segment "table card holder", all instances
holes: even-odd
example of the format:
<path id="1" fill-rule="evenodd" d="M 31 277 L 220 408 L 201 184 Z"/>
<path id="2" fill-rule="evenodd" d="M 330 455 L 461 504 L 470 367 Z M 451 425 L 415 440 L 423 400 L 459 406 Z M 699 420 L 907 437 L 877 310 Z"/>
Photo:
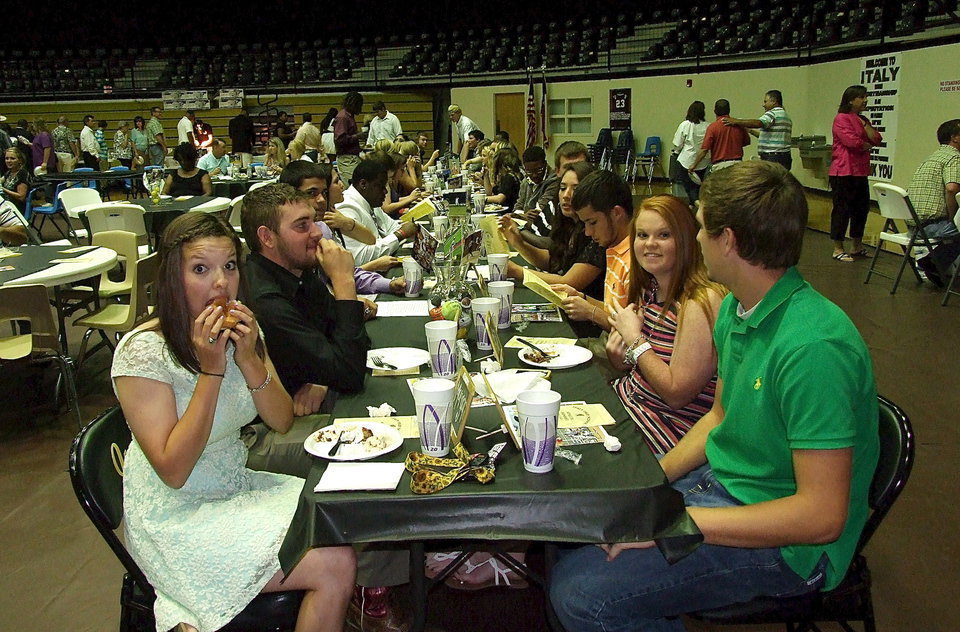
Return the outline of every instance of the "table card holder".
<path id="1" fill-rule="evenodd" d="M 505 411 L 499 399 L 496 395 L 485 374 L 480 373 L 488 393 L 492 394 L 491 398 L 494 402 L 498 413 L 501 419 L 501 424 L 506 432 L 509 436 L 517 449 L 521 449 L 521 443 L 519 435 L 519 428 L 518 421 L 516 426 L 508 421 Z"/>
<path id="2" fill-rule="evenodd" d="M 436 237 L 427 230 L 422 229 L 418 231 L 413 244 L 412 256 L 425 272 L 433 272 L 433 265 L 437 250 L 440 244 Z"/>
<path id="3" fill-rule="evenodd" d="M 504 360 L 504 347 L 499 335 L 499 331 L 496 322 L 494 318 L 485 319 L 485 323 L 488 335 L 491 345 L 494 357 L 498 364 L 503 368 Z"/>
<path id="4" fill-rule="evenodd" d="M 477 267 L 476 263 L 472 263 L 470 266 L 476 278 L 476 283 L 478 288 L 477 297 L 485 297 L 489 296 L 488 289 L 486 284 L 487 282 Z"/>
<path id="5" fill-rule="evenodd" d="M 469 415 L 475 393 L 475 389 L 472 378 L 466 368 L 461 366 L 454 379 L 455 383 L 451 417 L 452 421 L 451 436 L 451 446 L 461 442 L 465 425 Z"/>

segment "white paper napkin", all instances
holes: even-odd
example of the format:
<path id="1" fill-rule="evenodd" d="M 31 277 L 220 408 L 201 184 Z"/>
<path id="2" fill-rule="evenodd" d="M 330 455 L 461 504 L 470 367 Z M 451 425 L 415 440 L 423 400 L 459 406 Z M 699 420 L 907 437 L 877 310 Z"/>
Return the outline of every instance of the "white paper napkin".
<path id="1" fill-rule="evenodd" d="M 315 488 L 314 492 L 343 491 L 358 491 L 371 490 L 384 491 L 396 489 L 405 470 L 404 463 L 330 463 Z"/>
<path id="2" fill-rule="evenodd" d="M 539 372 L 521 371 L 514 369 L 507 369 L 498 372 L 486 374 L 487 380 L 501 402 L 507 404 L 513 403 L 520 392 L 531 390 L 550 390 L 550 382 L 542 378 L 544 374 Z M 482 396 L 490 396 L 482 379 L 476 380 L 474 382 L 478 394 Z"/>

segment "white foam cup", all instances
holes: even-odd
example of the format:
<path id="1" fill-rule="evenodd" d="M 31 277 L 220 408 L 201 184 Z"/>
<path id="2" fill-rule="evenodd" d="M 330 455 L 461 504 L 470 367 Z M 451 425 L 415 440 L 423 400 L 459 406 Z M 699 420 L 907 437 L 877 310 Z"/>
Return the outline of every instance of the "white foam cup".
<path id="1" fill-rule="evenodd" d="M 516 402 L 521 432 L 521 446 L 524 462 L 524 467 L 527 471 L 535 473 L 544 473 L 552 471 L 554 466 L 554 454 L 556 445 L 557 423 L 561 398 L 559 393 L 552 391 L 525 391 L 518 394 Z"/>
<path id="2" fill-rule="evenodd" d="M 500 308 L 497 327 L 499 329 L 506 329 L 510 327 L 512 302 L 512 297 L 514 289 L 514 285 L 512 281 L 491 281 L 487 285 L 490 296 L 498 298 L 500 302 Z M 490 256 L 488 253 L 488 261 Z"/>
<path id="3" fill-rule="evenodd" d="M 452 378 L 457 372 L 459 365 L 459 356 L 456 349 L 456 339 L 458 326 L 458 322 L 447 320 L 429 321 L 425 326 L 427 346 L 431 359 L 431 365 L 434 377 L 445 378 Z"/>
<path id="4" fill-rule="evenodd" d="M 454 383 L 449 380 L 428 378 L 415 382 L 412 386 L 422 453 L 433 456 L 446 456 L 450 451 L 452 422 L 452 404 L 454 396 Z"/>
<path id="5" fill-rule="evenodd" d="M 423 287 L 423 276 L 421 266 L 413 259 L 404 259 L 402 264 L 403 268 L 403 274 L 405 281 L 405 288 L 404 295 L 407 297 L 418 297 Z"/>
<path id="6" fill-rule="evenodd" d="M 485 326 L 486 321 L 497 323 L 501 304 L 500 297 L 478 297 L 472 301 L 471 306 L 473 311 L 475 328 L 477 337 L 477 348 L 480 350 L 492 350 L 492 345 Z"/>

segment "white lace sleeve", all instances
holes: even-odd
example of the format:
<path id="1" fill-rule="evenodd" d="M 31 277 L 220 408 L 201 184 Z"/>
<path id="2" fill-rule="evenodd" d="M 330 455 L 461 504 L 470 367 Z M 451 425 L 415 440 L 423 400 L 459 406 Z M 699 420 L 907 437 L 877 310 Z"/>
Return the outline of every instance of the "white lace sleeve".
<path id="1" fill-rule="evenodd" d="M 164 339 L 155 331 L 136 331 L 127 334 L 120 342 L 115 352 L 111 372 L 111 378 L 128 376 L 135 377 L 143 377 L 170 384 L 174 383 L 170 368 L 169 355 Z"/>

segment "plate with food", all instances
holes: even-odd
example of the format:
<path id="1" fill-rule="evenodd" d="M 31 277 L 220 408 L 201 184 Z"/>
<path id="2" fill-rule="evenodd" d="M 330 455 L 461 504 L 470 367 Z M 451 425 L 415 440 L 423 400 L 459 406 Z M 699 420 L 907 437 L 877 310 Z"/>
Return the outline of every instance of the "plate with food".
<path id="1" fill-rule="evenodd" d="M 496 204 L 485 204 L 483 211 L 485 213 L 501 213 L 507 211 L 508 209 L 507 207 L 502 205 Z"/>
<path id="2" fill-rule="evenodd" d="M 428 351 L 423 349 L 403 347 L 394 347 L 390 348 L 381 348 L 368 350 L 366 366 L 371 369 L 404 370 L 419 366 L 430 362 L 430 355 Z"/>
<path id="3" fill-rule="evenodd" d="M 360 461 L 372 459 L 392 452 L 402 445 L 403 439 L 397 429 L 375 421 L 335 423 L 311 434 L 304 442 L 304 448 L 310 454 L 333 461 Z"/>
<path id="4" fill-rule="evenodd" d="M 574 345 L 538 344 L 540 351 L 529 348 L 520 349 L 518 353 L 519 359 L 528 365 L 550 369 L 560 369 L 569 368 L 589 361 L 592 357 L 592 352 L 588 349 Z"/>

